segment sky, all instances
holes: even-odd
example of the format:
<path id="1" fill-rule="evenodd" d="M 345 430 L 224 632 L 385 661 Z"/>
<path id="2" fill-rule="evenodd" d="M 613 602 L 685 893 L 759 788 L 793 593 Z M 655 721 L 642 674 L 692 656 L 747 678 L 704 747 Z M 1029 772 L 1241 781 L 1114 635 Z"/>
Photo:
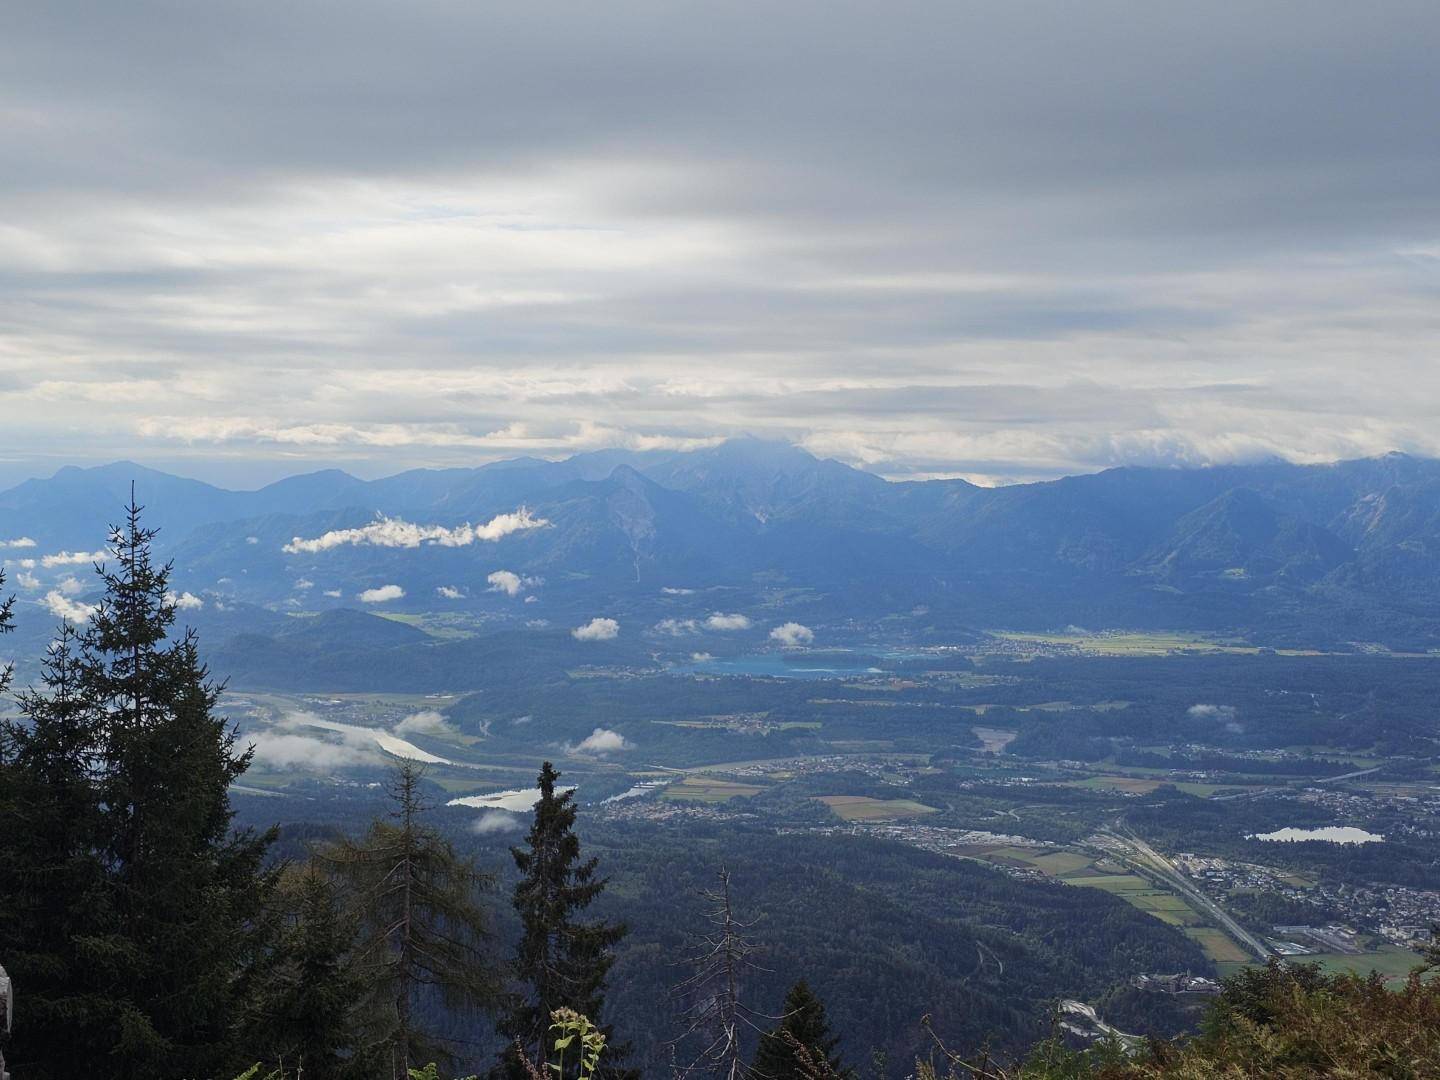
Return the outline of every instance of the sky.
<path id="1" fill-rule="evenodd" d="M 736 433 L 783 439 L 893 478 L 957 476 L 995 484 L 1131 464 L 1198 465 L 1281 457 L 1306 463 L 1387 452 L 1440 453 L 1440 7 L 1431 0 L 1164 3 L 1055 0 L 550 2 L 55 0 L 8 7 L 0 40 L 0 482 L 123 457 L 238 486 L 336 464 L 363 475 L 613 447 L 690 449 Z"/>

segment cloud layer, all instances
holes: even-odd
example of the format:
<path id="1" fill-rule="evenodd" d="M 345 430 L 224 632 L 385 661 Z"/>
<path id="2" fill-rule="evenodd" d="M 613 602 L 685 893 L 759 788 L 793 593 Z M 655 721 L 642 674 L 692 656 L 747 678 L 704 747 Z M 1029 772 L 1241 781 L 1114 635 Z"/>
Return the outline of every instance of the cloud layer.
<path id="1" fill-rule="evenodd" d="M 159 0 L 26 5 L 0 37 L 6 167 L 0 181 L 1 459 L 17 478 L 67 460 L 137 456 L 203 473 L 246 455 L 266 474 L 332 461 L 366 472 L 609 447 L 685 448 L 740 431 L 782 437 L 894 476 L 954 474 L 1004 480 L 1130 463 L 1209 463 L 1278 455 L 1309 461 L 1397 449 L 1440 454 L 1433 352 L 1440 156 L 1432 121 L 1440 107 L 1440 7 L 1415 0 L 1228 5 L 1022 3 L 758 4 L 740 0 L 594 6 L 352 3 L 341 12 L 223 0 L 184 20 Z"/>
<path id="2" fill-rule="evenodd" d="M 597 617 L 571 631 L 572 637 L 579 641 L 603 641 L 612 640 L 618 637 L 620 629 L 619 624 L 616 620 L 609 618 Z"/>

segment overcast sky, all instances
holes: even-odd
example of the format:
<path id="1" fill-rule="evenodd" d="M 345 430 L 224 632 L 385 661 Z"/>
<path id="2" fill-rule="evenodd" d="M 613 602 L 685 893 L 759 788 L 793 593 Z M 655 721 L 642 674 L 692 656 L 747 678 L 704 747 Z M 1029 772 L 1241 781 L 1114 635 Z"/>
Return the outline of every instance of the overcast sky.
<path id="1" fill-rule="evenodd" d="M 614 446 L 691 446 L 736 432 L 781 437 L 889 476 L 957 475 L 998 482 L 1138 463 L 1335 459 L 1397 450 L 1440 455 L 1440 4 L 1314 0 L 1290 4 L 1002 0 L 593 3 L 255 0 L 233 3 L 50 0 L 8 5 L 0 38 L 0 481 L 123 456 L 237 484 L 338 463 L 364 474 Z"/>

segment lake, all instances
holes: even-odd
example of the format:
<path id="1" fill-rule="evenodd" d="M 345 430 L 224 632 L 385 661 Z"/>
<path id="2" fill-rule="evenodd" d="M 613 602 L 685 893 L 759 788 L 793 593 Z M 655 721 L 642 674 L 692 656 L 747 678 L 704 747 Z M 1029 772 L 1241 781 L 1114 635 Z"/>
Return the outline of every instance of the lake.
<path id="1" fill-rule="evenodd" d="M 1291 842 L 1315 840 L 1343 844 L 1360 844 L 1383 841 L 1384 837 L 1356 827 L 1331 826 L 1318 828 L 1306 829 L 1289 827 L 1263 834 L 1250 834 L 1247 838 L 1269 841 Z"/>

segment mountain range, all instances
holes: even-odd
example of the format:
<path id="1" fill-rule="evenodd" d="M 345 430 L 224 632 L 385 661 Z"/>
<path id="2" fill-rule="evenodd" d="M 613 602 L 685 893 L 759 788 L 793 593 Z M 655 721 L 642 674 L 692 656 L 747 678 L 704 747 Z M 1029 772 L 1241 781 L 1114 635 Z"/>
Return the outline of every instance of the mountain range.
<path id="1" fill-rule="evenodd" d="M 754 636 L 786 621 L 829 628 L 826 643 L 878 637 L 934 641 L 993 628 L 1132 627 L 1220 631 L 1264 643 L 1335 647 L 1359 641 L 1412 650 L 1440 645 L 1440 462 L 1397 454 L 1325 465 L 1271 463 L 1191 469 L 1123 468 L 1046 482 L 987 489 L 958 479 L 895 483 L 785 444 L 740 439 L 690 452 L 602 450 L 555 462 L 521 458 L 467 469 L 416 470 L 369 482 L 332 470 L 296 476 L 254 491 L 231 491 L 124 462 L 91 469 L 67 468 L 0 493 L 0 550 L 22 599 L 56 609 L 55 595 L 84 604 L 91 593 L 86 566 L 134 488 L 166 557 L 174 560 L 176 593 L 190 593 L 186 615 L 223 636 L 294 633 L 296 616 L 352 611 L 305 624 L 305 633 L 387 638 L 464 626 L 466 634 L 517 627 L 558 632 L 577 646 L 638 642 L 661 626 Z M 572 640 L 568 631 L 593 619 L 612 619 L 620 632 Z"/>

